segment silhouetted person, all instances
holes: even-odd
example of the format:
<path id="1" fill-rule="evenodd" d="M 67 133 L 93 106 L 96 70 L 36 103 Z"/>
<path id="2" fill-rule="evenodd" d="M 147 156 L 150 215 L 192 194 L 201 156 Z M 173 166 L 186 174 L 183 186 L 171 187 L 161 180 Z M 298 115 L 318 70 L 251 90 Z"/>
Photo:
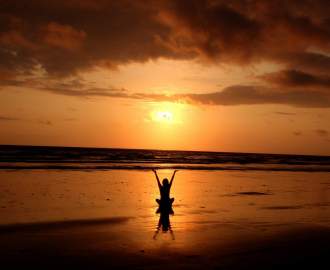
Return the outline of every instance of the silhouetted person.
<path id="1" fill-rule="evenodd" d="M 160 210 L 161 212 L 164 207 L 167 208 L 171 208 L 172 203 L 174 202 L 174 198 L 170 198 L 170 190 L 177 170 L 174 171 L 170 181 L 170 183 L 167 178 L 164 178 L 161 185 L 156 170 L 153 170 L 154 173 L 156 177 L 160 193 L 160 199 L 156 199 L 156 200 L 160 207 Z"/>
<path id="2" fill-rule="evenodd" d="M 159 204 L 159 208 L 157 209 L 156 213 L 160 213 L 160 216 L 156 231 L 153 238 L 156 239 L 158 234 L 160 230 L 165 233 L 168 231 L 170 232 L 173 240 L 174 240 L 174 235 L 172 230 L 171 227 L 169 215 L 173 215 L 174 213 L 172 207 L 172 203 L 174 202 L 174 198 L 170 198 L 170 190 L 177 170 L 175 170 L 171 178 L 170 183 L 167 178 L 164 178 L 161 185 L 156 170 L 152 170 L 155 174 L 157 181 L 160 193 L 160 199 L 156 199 L 157 203 Z"/>

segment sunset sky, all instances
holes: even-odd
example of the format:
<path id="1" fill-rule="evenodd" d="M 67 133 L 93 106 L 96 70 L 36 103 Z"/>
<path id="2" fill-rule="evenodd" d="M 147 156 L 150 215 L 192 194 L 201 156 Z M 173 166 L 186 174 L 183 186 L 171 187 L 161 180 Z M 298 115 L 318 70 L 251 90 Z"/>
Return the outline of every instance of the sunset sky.
<path id="1" fill-rule="evenodd" d="M 231 1 L 203 0 L 114 1 L 98 0 L 0 0 L 0 144 L 76 146 L 251 152 L 314 154 L 330 155 L 330 6 L 327 0 L 271 1 L 235 0 Z"/>

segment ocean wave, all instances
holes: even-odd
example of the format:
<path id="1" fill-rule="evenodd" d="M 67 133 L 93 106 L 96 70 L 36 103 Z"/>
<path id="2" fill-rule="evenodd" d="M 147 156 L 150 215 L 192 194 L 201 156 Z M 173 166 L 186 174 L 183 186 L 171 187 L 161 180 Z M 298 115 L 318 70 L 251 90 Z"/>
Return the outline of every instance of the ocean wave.
<path id="1" fill-rule="evenodd" d="M 306 166 L 307 165 L 299 166 L 295 165 L 291 166 L 269 165 L 257 165 L 259 164 L 251 165 L 214 165 L 206 164 L 208 165 L 198 164 L 128 164 L 130 163 L 122 164 L 108 164 L 104 165 L 96 164 L 78 164 L 58 163 L 60 164 L 52 163 L 53 164 L 45 163 L 41 164 L 27 163 L 0 163 L 0 170 L 141 170 L 164 169 L 193 170 L 205 170 L 216 171 L 214 170 L 223 171 L 229 170 L 238 171 L 290 171 L 295 172 L 299 171 L 306 172 L 330 172 L 330 166 L 314 166 L 316 165 Z"/>
<path id="2" fill-rule="evenodd" d="M 125 149 L 95 148 L 64 147 L 24 146 L 0 146 L 0 169 L 41 169 L 100 170 L 123 169 L 145 170 L 166 168 L 171 169 L 212 170 L 252 170 L 275 171 L 307 171 L 309 172 L 318 171 L 330 172 L 330 156 L 324 156 L 293 155 L 271 154 L 241 153 L 217 152 L 185 151 L 149 150 Z"/>

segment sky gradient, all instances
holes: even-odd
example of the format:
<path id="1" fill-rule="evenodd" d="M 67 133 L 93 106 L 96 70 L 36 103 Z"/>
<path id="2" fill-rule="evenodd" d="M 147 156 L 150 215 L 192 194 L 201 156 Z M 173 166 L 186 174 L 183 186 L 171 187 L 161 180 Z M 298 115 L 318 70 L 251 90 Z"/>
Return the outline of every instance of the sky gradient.
<path id="1" fill-rule="evenodd" d="M 330 6 L 327 1 L 318 0 L 284 1 L 251 1 L 245 0 L 223 1 L 212 0 L 186 1 L 182 0 L 134 1 L 76 0 L 56 1 L 18 0 L 0 1 L 0 144 L 52 145 L 195 150 L 313 154 L 330 155 Z"/>

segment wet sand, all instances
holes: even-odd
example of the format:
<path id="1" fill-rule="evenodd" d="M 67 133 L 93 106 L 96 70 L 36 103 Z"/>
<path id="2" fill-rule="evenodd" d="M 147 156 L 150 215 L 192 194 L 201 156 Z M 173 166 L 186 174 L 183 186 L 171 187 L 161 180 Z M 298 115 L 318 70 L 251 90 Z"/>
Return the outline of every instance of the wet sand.
<path id="1" fill-rule="evenodd" d="M 57 269 L 61 267 L 76 267 L 87 269 L 106 267 L 116 269 L 129 267 L 133 269 L 252 269 L 277 269 L 283 266 L 316 268 L 322 264 L 322 269 L 329 267 L 328 254 L 330 250 L 330 183 L 329 173 L 279 172 L 236 172 L 180 171 L 173 185 L 172 196 L 176 198 L 173 207 L 175 214 L 170 217 L 171 231 L 156 230 L 160 216 L 156 214 L 158 192 L 155 180 L 150 172 L 138 171 L 72 171 L 32 170 L 30 171 L 0 171 L 0 178 L 0 241 L 1 263 L 4 269 L 16 266 L 49 269 Z M 162 170 L 159 177 L 169 176 L 171 171 Z"/>

